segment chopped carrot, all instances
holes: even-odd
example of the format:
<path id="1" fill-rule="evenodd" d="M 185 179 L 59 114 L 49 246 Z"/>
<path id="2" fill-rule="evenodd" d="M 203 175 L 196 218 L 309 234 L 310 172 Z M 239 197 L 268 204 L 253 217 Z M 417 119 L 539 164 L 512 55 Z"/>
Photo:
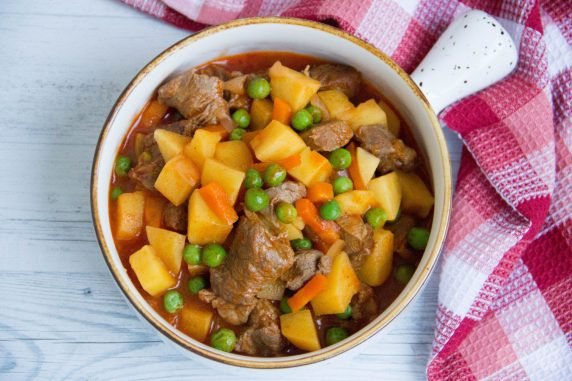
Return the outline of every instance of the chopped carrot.
<path id="1" fill-rule="evenodd" d="M 300 310 L 309 302 L 322 291 L 326 288 L 328 282 L 326 277 L 318 272 L 312 279 L 311 279 L 291 297 L 287 301 L 288 304 L 294 313 Z"/>
<path id="2" fill-rule="evenodd" d="M 164 116 L 168 110 L 168 106 L 163 104 L 156 100 L 152 100 L 147 106 L 141 115 L 141 119 L 138 125 L 144 128 L 150 128 L 157 124 Z"/>
<path id="3" fill-rule="evenodd" d="M 354 185 L 354 189 L 359 190 L 363 190 L 367 189 L 360 175 L 358 165 L 356 158 L 356 149 L 354 143 L 350 143 L 348 146 L 348 149 L 351 155 L 351 164 L 348 169 L 348 173 L 352 180 Z"/>
<path id="4" fill-rule="evenodd" d="M 265 171 L 268 166 L 273 163 L 267 162 L 260 162 L 258 163 L 254 163 L 252 166 L 252 167 L 261 173 Z"/>
<path id="5" fill-rule="evenodd" d="M 279 98 L 274 98 L 274 101 L 272 115 L 272 119 L 280 122 L 286 125 L 290 125 L 291 113 L 292 115 L 292 110 L 289 104 Z"/>
<path id="6" fill-rule="evenodd" d="M 303 198 L 296 201 L 295 206 L 299 215 L 305 224 L 309 226 L 318 236 L 322 240 L 329 245 L 339 239 L 339 226 L 333 221 L 322 220 L 319 215 L 316 207 L 308 198 Z"/>
<path id="7" fill-rule="evenodd" d="M 213 212 L 227 223 L 230 225 L 238 220 L 238 216 L 227 194 L 220 184 L 216 182 L 212 182 L 202 187 L 199 191 L 200 194 L 206 203 Z"/>
<path id="8" fill-rule="evenodd" d="M 331 200 L 334 198 L 333 188 L 331 184 L 327 182 L 316 182 L 311 184 L 308 188 L 307 198 L 314 203 L 319 203 Z"/>
<path id="9" fill-rule="evenodd" d="M 256 131 L 251 131 L 246 133 L 243 137 L 243 141 L 250 147 L 250 142 L 263 130 L 254 130 Z"/>
<path id="10" fill-rule="evenodd" d="M 205 127 L 203 127 L 203 129 L 208 131 L 217 133 L 221 136 L 221 140 L 224 139 L 226 139 L 229 135 L 230 134 L 228 130 L 227 130 L 221 125 L 209 125 Z"/>
<path id="11" fill-rule="evenodd" d="M 165 198 L 157 197 L 146 195 L 145 199 L 144 216 L 145 224 L 151 226 L 160 228 L 161 226 L 163 215 L 163 211 L 165 204 Z"/>
<path id="12" fill-rule="evenodd" d="M 301 164 L 301 155 L 302 154 L 298 153 L 293 155 L 279 161 L 278 162 L 284 169 L 289 170 Z"/>

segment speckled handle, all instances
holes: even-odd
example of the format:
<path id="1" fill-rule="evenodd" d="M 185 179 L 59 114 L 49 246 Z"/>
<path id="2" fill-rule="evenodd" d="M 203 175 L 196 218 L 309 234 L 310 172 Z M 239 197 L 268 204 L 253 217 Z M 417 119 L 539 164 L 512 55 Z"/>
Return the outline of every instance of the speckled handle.
<path id="1" fill-rule="evenodd" d="M 517 66 L 517 49 L 507 31 L 492 17 L 486 13 L 478 10 L 472 10 L 458 17 L 445 31 L 411 76 L 421 89 L 437 114 L 449 105 L 462 98 L 485 88 L 498 81 L 507 75 Z"/>

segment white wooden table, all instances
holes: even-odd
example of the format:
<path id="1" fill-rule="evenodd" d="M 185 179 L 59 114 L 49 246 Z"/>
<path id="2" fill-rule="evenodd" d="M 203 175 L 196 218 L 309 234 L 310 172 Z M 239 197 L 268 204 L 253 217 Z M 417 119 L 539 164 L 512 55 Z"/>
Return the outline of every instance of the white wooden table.
<path id="1" fill-rule="evenodd" d="M 90 171 L 95 144 L 106 115 L 122 89 L 142 66 L 162 50 L 188 34 L 137 12 L 114 0 L 0 0 L 0 380 L 52 379 L 89 380 L 117 380 L 138 379 L 169 380 L 184 379 L 219 380 L 225 377 L 188 359 L 161 341 L 157 335 L 139 321 L 122 297 L 103 261 L 92 227 L 89 202 Z M 324 379 L 345 381 L 358 379 L 422 379 L 433 335 L 438 273 L 434 275 L 427 287 L 389 334 L 380 339 L 349 364 L 306 375 L 308 380 Z M 459 157 L 459 144 L 452 134 L 449 138 L 455 159 Z M 241 377 L 230 376 L 235 381 Z"/>

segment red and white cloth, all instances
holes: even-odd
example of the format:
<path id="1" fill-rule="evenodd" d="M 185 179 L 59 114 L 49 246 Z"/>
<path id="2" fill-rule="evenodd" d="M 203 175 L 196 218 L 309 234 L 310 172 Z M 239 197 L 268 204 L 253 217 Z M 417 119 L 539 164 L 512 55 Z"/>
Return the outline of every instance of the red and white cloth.
<path id="1" fill-rule="evenodd" d="M 466 98 L 446 109 L 440 116 L 441 124 L 458 132 L 465 144 L 455 195 L 450 230 L 443 255 L 435 338 L 427 370 L 428 379 L 435 380 L 488 379 L 572 380 L 572 2 L 568 0 L 362 0 L 122 0 L 128 4 L 178 26 L 192 30 L 242 17 L 278 15 L 322 21 L 335 25 L 373 44 L 389 55 L 408 72 L 412 71 L 453 18 L 472 8 L 484 10 L 494 16 L 509 32 L 519 47 L 519 66 L 508 78 L 477 94 Z"/>

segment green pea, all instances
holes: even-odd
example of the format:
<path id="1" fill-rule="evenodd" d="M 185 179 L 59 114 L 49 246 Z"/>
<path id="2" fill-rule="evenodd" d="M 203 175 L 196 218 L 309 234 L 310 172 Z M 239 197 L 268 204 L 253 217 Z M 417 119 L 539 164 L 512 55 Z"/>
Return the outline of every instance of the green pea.
<path id="1" fill-rule="evenodd" d="M 132 164 L 130 158 L 126 156 L 121 155 L 117 157 L 115 164 L 115 173 L 119 176 L 126 176 Z"/>
<path id="2" fill-rule="evenodd" d="M 233 120 L 239 128 L 246 128 L 249 126 L 251 118 L 247 110 L 242 108 L 233 112 L 232 117 Z"/>
<path id="3" fill-rule="evenodd" d="M 407 284 L 410 280 L 414 274 L 415 270 L 414 266 L 407 264 L 402 264 L 397 266 L 394 272 L 394 276 L 399 282 L 403 284 Z"/>
<path id="4" fill-rule="evenodd" d="M 312 118 L 314 124 L 319 123 L 322 119 L 322 113 L 320 109 L 312 105 L 308 105 L 306 108 L 307 111 L 311 114 Z"/>
<path id="5" fill-rule="evenodd" d="M 279 220 L 284 223 L 291 223 L 296 219 L 297 215 L 297 211 L 295 207 L 291 204 L 283 202 L 282 202 L 277 205 L 277 206 L 275 210 L 276 215 L 278 219 Z"/>
<path id="6" fill-rule="evenodd" d="M 333 183 L 333 190 L 335 195 L 336 195 L 347 192 L 353 190 L 353 181 L 347 177 L 342 176 L 336 178 Z"/>
<path id="7" fill-rule="evenodd" d="M 349 336 L 348 332 L 344 329 L 340 327 L 332 327 L 327 330 L 326 335 L 326 344 L 328 345 L 332 345 L 337 343 L 345 339 Z"/>
<path id="8" fill-rule="evenodd" d="M 261 174 L 255 169 L 251 168 L 246 171 L 245 175 L 244 186 L 246 189 L 255 188 L 260 188 L 263 186 L 263 182 Z"/>
<path id="9" fill-rule="evenodd" d="M 426 228 L 412 227 L 408 233 L 407 239 L 408 243 L 413 249 L 418 250 L 423 250 L 426 248 L 429 238 L 430 233 Z"/>
<path id="10" fill-rule="evenodd" d="M 320 206 L 319 213 L 320 211 L 320 216 L 325 220 L 332 221 L 338 219 L 341 215 L 342 214 L 340 205 L 339 204 L 336 200 L 332 200 L 326 202 Z"/>
<path id="11" fill-rule="evenodd" d="M 234 350 L 236 343 L 236 337 L 235 332 L 231 330 L 226 328 L 221 328 L 213 333 L 210 339 L 210 343 L 213 348 L 226 352 L 231 352 Z"/>
<path id="12" fill-rule="evenodd" d="M 287 314 L 292 312 L 292 310 L 287 301 L 288 301 L 288 299 L 287 297 L 283 297 L 280 302 L 279 308 L 282 314 Z"/>
<path id="13" fill-rule="evenodd" d="M 198 277 L 191 278 L 188 283 L 188 287 L 189 291 L 193 294 L 198 294 L 199 291 L 206 288 L 207 286 L 207 282 L 205 278 L 201 276 L 196 276 Z"/>
<path id="14" fill-rule="evenodd" d="M 184 303 L 182 294 L 175 290 L 171 290 L 166 292 L 163 298 L 163 302 L 164 308 L 167 312 L 172 313 L 176 312 L 182 308 Z"/>
<path id="15" fill-rule="evenodd" d="M 312 126 L 313 122 L 313 118 L 309 111 L 305 109 L 302 109 L 295 113 L 291 121 L 292 126 L 295 130 L 299 131 L 303 131 L 307 129 Z"/>
<path id="16" fill-rule="evenodd" d="M 352 161 L 350 152 L 346 149 L 342 148 L 338 148 L 330 153 L 329 160 L 331 164 L 334 169 L 339 170 L 347 169 L 351 165 Z"/>
<path id="17" fill-rule="evenodd" d="M 371 226 L 374 230 L 375 229 L 381 226 L 385 223 L 387 219 L 387 215 L 385 211 L 383 209 L 379 208 L 371 208 L 365 213 L 366 220 Z"/>
<path id="18" fill-rule="evenodd" d="M 286 171 L 283 167 L 275 163 L 271 163 L 266 169 L 263 174 L 263 178 L 265 183 L 269 186 L 273 187 L 282 184 L 285 179 L 287 175 Z"/>
<path id="19" fill-rule="evenodd" d="M 220 266 L 223 262 L 227 254 L 226 250 L 219 244 L 207 244 L 203 249 L 201 255 L 202 259 L 202 263 L 207 266 L 213 268 Z"/>
<path id="20" fill-rule="evenodd" d="M 336 315 L 339 319 L 346 320 L 352 317 L 352 309 L 351 305 L 348 305 L 345 311 L 341 313 L 336 314 Z"/>
<path id="21" fill-rule="evenodd" d="M 266 192 L 259 188 L 251 188 L 246 191 L 245 196 L 245 200 L 244 198 L 246 208 L 251 211 L 257 212 L 265 208 L 269 205 L 269 198 Z"/>
<path id="22" fill-rule="evenodd" d="M 232 130 L 229 136 L 229 139 L 232 140 L 242 140 L 245 134 L 246 134 L 246 130 L 242 128 L 236 128 Z"/>
<path id="23" fill-rule="evenodd" d="M 116 200 L 123 192 L 121 188 L 118 186 L 117 186 L 113 188 L 110 195 L 112 199 L 112 200 Z"/>
<path id="24" fill-rule="evenodd" d="M 183 258 L 185 262 L 189 265 L 199 265 L 201 262 L 201 248 L 199 245 L 193 244 L 187 244 L 184 249 L 183 254 Z"/>
<path id="25" fill-rule="evenodd" d="M 250 98 L 255 99 L 263 99 L 267 97 L 270 93 L 271 88 L 270 87 L 270 83 L 264 78 L 260 77 L 256 77 L 249 82 L 247 88 L 247 93 Z"/>
<path id="26" fill-rule="evenodd" d="M 295 239 L 291 241 L 290 242 L 293 249 L 298 250 L 309 250 L 313 248 L 313 246 L 312 241 L 306 238 L 302 238 L 304 239 Z"/>

